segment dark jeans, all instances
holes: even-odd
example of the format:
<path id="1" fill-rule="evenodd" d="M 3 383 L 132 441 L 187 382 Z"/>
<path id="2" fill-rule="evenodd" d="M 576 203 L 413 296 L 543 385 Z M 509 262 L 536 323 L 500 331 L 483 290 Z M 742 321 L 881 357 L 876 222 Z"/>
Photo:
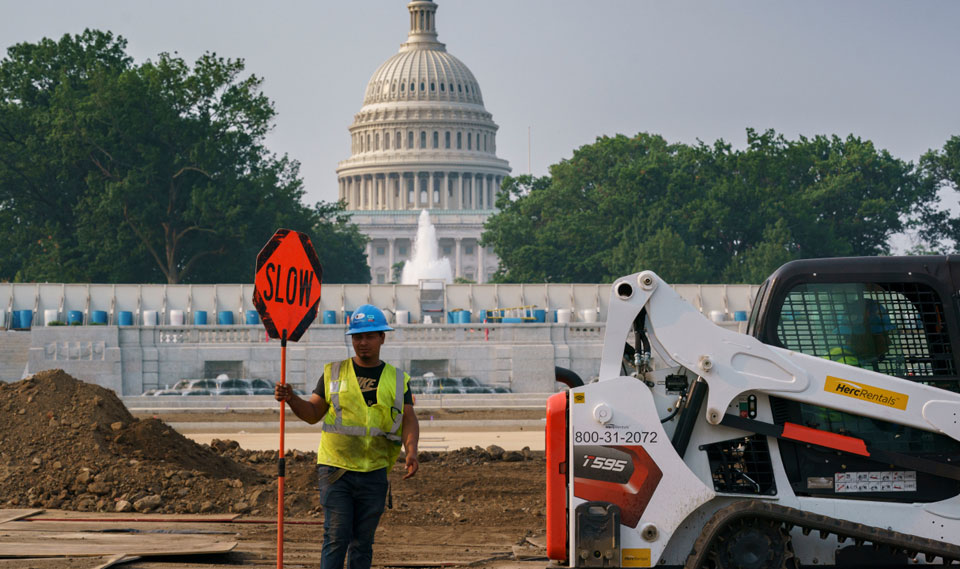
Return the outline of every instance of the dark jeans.
<path id="1" fill-rule="evenodd" d="M 331 484 L 328 477 L 339 469 L 330 466 L 318 465 L 317 469 L 321 503 L 324 514 L 324 534 L 321 561 L 321 569 L 343 569 L 345 558 L 349 552 L 349 569 L 369 569 L 371 565 L 375 531 L 384 509 L 387 490 L 387 471 L 383 469 L 365 473 L 361 472 L 347 471 L 337 480 Z"/>

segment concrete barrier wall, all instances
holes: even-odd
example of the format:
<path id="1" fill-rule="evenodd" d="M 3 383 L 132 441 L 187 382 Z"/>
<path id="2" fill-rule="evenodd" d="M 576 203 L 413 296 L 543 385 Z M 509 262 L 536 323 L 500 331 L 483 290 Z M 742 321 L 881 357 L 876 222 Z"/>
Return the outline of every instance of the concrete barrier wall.
<path id="1" fill-rule="evenodd" d="M 0 350 L 9 364 L 0 366 L 0 380 L 10 381 L 40 370 L 62 368 L 79 379 L 107 387 L 124 396 L 136 396 L 150 389 L 169 387 L 180 380 L 207 377 L 211 368 L 221 364 L 240 370 L 242 377 L 280 380 L 280 342 L 268 341 L 262 325 L 245 325 L 245 312 L 252 309 L 252 285 L 147 285 L 21 284 L 1 283 L 0 306 L 5 330 L 11 328 L 13 310 L 31 310 L 30 332 L 5 332 Z M 520 393 L 555 391 L 554 366 L 569 368 L 587 380 L 597 375 L 610 285 L 564 284 L 468 285 L 446 285 L 443 298 L 447 310 L 462 309 L 478 315 L 481 310 L 531 305 L 548 310 L 546 323 L 486 324 L 473 319 L 472 324 L 398 324 L 382 349 L 382 358 L 415 374 L 429 368 L 437 374 L 454 377 L 473 376 L 486 385 L 504 387 Z M 298 343 L 288 345 L 287 381 L 310 392 L 327 361 L 347 358 L 351 353 L 349 341 L 344 335 L 343 312 L 367 303 L 393 310 L 408 310 L 414 322 L 420 321 L 419 288 L 412 285 L 324 285 L 319 316 Z M 749 312 L 757 287 L 750 285 L 677 285 L 673 288 L 695 307 L 720 325 L 744 332 L 746 323 L 733 318 L 738 311 Z M 82 311 L 84 326 L 44 326 L 44 313 L 55 310 L 56 319 L 66 323 L 69 311 Z M 573 318 L 569 324 L 553 324 L 553 313 L 559 309 L 571 310 Z M 108 312 L 107 326 L 89 326 L 93 310 Z M 217 325 L 218 311 L 233 311 L 236 326 Z M 119 311 L 133 312 L 133 326 L 117 326 Z M 143 315 L 148 311 L 157 311 L 160 325 L 145 327 Z M 324 310 L 336 311 L 338 324 L 321 324 Z M 195 311 L 207 311 L 208 325 L 193 326 Z M 173 310 L 183 311 L 183 325 L 170 325 Z"/>
<path id="2" fill-rule="evenodd" d="M 45 310 L 56 310 L 56 320 L 66 322 L 69 311 L 81 311 L 87 324 L 93 311 L 102 310 L 108 312 L 108 324 L 117 324 L 119 311 L 132 311 L 134 324 L 143 324 L 144 311 L 159 312 L 159 323 L 169 325 L 171 310 L 183 311 L 185 323 L 192 323 L 195 311 L 206 311 L 209 323 L 215 323 L 219 311 L 232 311 L 236 323 L 244 323 L 245 311 L 254 309 L 252 302 L 253 284 L 179 285 L 136 285 L 0 283 L 0 309 L 3 329 L 9 329 L 12 324 L 11 312 L 15 310 L 32 310 L 32 326 L 43 325 Z M 573 322 L 590 320 L 584 313 L 594 312 L 596 321 L 605 321 L 610 284 L 454 284 L 444 287 L 445 310 L 470 310 L 475 322 L 480 311 L 523 306 L 534 306 L 548 310 L 547 319 L 551 322 L 557 309 L 571 310 Z M 354 285 L 323 285 L 319 311 L 331 310 L 337 312 L 337 321 L 342 323 L 344 311 L 350 311 L 363 304 L 373 304 L 387 310 L 392 322 L 396 310 L 408 310 L 414 323 L 422 321 L 417 285 Z M 706 315 L 718 310 L 725 320 L 733 320 L 737 311 L 749 312 L 758 287 L 754 285 L 672 285 L 675 291 Z"/>
<path id="3" fill-rule="evenodd" d="M 105 386 L 124 396 L 137 396 L 148 390 L 171 387 L 180 380 L 209 377 L 210 365 L 229 364 L 239 371 L 238 376 L 278 381 L 281 375 L 280 342 L 268 340 L 261 326 L 109 326 L 36 327 L 29 332 L 5 332 L 30 341 L 26 344 L 5 340 L 4 345 L 28 352 L 25 367 L 0 368 L 7 376 L 0 378 L 9 381 L 46 369 L 63 369 L 80 380 Z M 389 334 L 380 356 L 416 376 L 416 367 L 433 366 L 437 375 L 456 377 L 471 376 L 490 387 L 505 387 L 516 393 L 540 393 L 558 390 L 554 375 L 555 365 L 571 369 L 587 381 L 597 376 L 602 348 L 605 323 L 539 324 L 402 325 Z M 287 381 L 307 392 L 312 390 L 325 362 L 348 358 L 352 353 L 342 325 L 312 326 L 298 343 L 287 344 Z M 725 322 L 722 326 L 744 332 L 745 322 Z"/>

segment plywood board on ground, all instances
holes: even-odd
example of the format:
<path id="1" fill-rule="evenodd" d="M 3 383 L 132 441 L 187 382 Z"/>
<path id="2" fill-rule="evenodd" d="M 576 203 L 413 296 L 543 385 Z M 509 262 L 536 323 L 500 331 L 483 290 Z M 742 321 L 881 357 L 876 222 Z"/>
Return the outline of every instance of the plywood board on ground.
<path id="1" fill-rule="evenodd" d="M 0 530 L 0 558 L 73 557 L 116 555 L 147 556 L 214 554 L 227 553 L 236 547 L 236 541 L 202 535 L 140 534 L 117 534 L 93 532 L 58 532 L 8 531 Z"/>
<path id="2" fill-rule="evenodd" d="M 40 520 L 61 519 L 102 521 L 107 522 L 114 520 L 134 519 L 138 521 L 146 521 L 167 522 L 171 521 L 202 522 L 227 522 L 235 520 L 240 517 L 240 514 L 229 513 L 215 514 L 145 514 L 134 512 L 86 512 L 59 510 L 37 510 L 38 514 L 31 516 L 31 519 Z M 8 510 L 0 510 L 1 514 Z"/>
<path id="3" fill-rule="evenodd" d="M 0 509 L 0 524 L 29 517 L 35 515 L 40 514 L 45 511 L 41 509 Z"/>

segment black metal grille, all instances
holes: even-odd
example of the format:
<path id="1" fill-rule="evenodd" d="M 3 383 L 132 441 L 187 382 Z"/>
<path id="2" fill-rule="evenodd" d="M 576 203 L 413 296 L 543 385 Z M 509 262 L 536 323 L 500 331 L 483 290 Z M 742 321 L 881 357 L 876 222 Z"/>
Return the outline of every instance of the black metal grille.
<path id="1" fill-rule="evenodd" d="M 958 391 L 956 372 L 942 302 L 935 291 L 923 283 L 802 284 L 789 292 L 784 301 L 777 328 L 778 339 L 786 348 L 887 374 L 915 380 L 953 391 Z"/>
<path id="2" fill-rule="evenodd" d="M 766 437 L 759 435 L 723 441 L 701 446 L 700 450 L 706 450 L 715 491 L 726 493 L 773 495 L 777 492 Z"/>

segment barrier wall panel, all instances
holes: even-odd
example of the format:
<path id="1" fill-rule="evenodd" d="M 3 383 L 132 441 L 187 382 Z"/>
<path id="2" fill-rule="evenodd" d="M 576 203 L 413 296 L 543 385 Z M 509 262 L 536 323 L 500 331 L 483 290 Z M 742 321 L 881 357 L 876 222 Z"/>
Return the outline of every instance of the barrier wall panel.
<path id="1" fill-rule="evenodd" d="M 34 322 L 38 325 L 45 325 L 43 314 L 44 315 L 46 310 L 57 310 L 57 320 L 65 322 L 66 320 L 65 312 L 61 311 L 60 306 L 62 296 L 63 298 L 64 284 L 41 284 L 38 289 L 37 310 L 39 317 L 35 317 Z"/>
<path id="2" fill-rule="evenodd" d="M 166 298 L 166 291 L 167 285 L 141 285 L 141 297 L 142 301 L 141 310 L 144 311 L 149 310 L 160 311 L 165 308 Z"/>
<path id="3" fill-rule="evenodd" d="M 166 288 L 166 313 L 161 315 L 160 325 L 166 325 L 174 324 L 171 317 L 174 311 L 183 311 L 184 315 L 184 322 L 186 322 L 186 315 L 191 304 L 190 300 L 191 290 L 190 285 L 182 286 L 168 286 Z"/>
<path id="4" fill-rule="evenodd" d="M 183 309 L 186 314 L 185 322 L 189 323 L 193 323 L 194 319 L 194 314 L 198 311 L 207 311 L 207 323 L 216 323 L 216 317 L 218 308 L 217 293 L 217 285 L 189 285 L 189 304 L 182 307 L 178 306 L 168 306 L 168 308 L 177 309 Z M 233 285 L 224 285 L 224 289 Z"/>

